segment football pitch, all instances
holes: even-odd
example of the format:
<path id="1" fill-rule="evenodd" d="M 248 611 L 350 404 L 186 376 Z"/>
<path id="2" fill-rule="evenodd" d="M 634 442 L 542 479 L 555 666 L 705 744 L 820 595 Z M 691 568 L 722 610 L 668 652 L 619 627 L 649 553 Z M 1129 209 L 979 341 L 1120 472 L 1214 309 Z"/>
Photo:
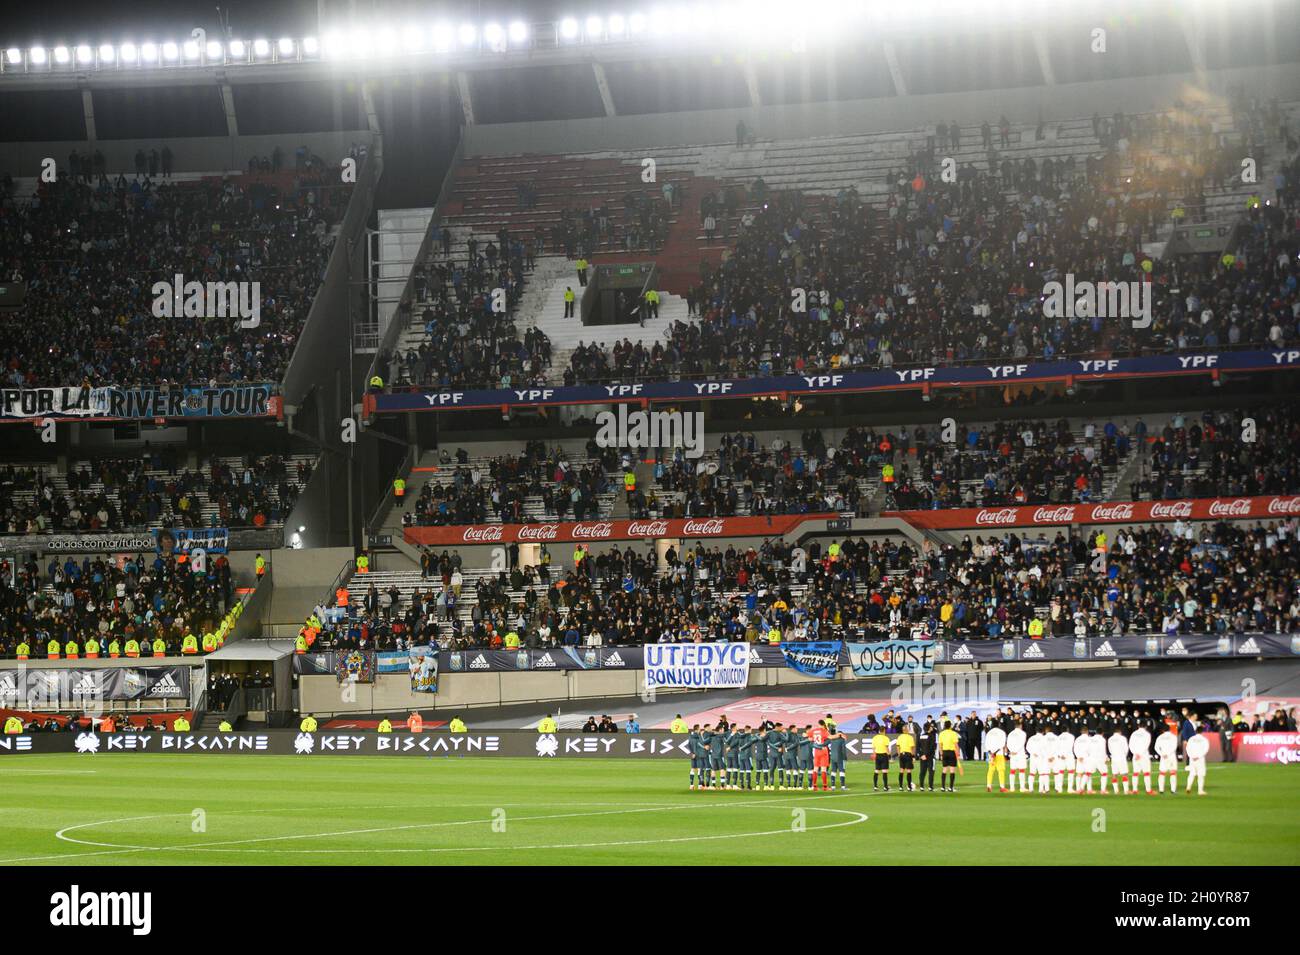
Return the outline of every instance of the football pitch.
<path id="1" fill-rule="evenodd" d="M 1212 764 L 1205 796 L 987 794 L 982 764 L 968 764 L 958 792 L 873 793 L 868 765 L 852 764 L 849 792 L 689 791 L 686 761 L 614 760 L 436 759 L 349 757 L 318 759 L 241 755 L 114 755 L 110 760 L 63 754 L 5 759 L 0 768 L 0 865 L 384 865 L 461 864 L 827 865 L 831 864 L 1300 865 L 1300 773 L 1282 765 Z"/>

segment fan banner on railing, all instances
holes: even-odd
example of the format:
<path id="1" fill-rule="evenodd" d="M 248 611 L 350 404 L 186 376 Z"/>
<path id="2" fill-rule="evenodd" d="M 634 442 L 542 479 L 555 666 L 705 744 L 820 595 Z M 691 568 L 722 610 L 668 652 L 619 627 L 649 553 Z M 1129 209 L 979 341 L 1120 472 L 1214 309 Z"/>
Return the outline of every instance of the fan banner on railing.
<path id="1" fill-rule="evenodd" d="M 837 673 L 843 645 L 843 641 L 811 641 L 807 642 L 784 643 L 779 646 L 787 667 L 805 675 L 829 679 L 833 679 Z"/>
<path id="2" fill-rule="evenodd" d="M 414 646 L 408 649 L 408 667 L 412 692 L 436 693 L 438 688 L 439 661 L 437 648 L 428 646 Z"/>

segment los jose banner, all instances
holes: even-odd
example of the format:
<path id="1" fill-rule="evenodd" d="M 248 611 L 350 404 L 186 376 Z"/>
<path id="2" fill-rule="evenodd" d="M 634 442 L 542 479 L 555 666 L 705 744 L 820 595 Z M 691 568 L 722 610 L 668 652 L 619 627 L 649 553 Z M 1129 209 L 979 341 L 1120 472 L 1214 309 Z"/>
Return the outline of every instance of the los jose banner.
<path id="1" fill-rule="evenodd" d="M 0 421 L 38 418 L 120 420 L 150 420 L 160 418 L 225 418 L 278 416 L 280 399 L 273 394 L 274 386 L 268 383 L 247 383 L 208 387 L 204 386 L 70 387 L 0 388 Z"/>
<path id="2" fill-rule="evenodd" d="M 646 688 L 741 688 L 748 684 L 750 660 L 749 645 L 742 643 L 690 643 L 686 644 L 654 644 L 643 647 Z"/>
<path id="3" fill-rule="evenodd" d="M 862 677 L 888 676 L 897 674 L 933 672 L 936 657 L 934 641 L 915 641 L 891 640 L 874 643 L 848 643 L 849 657 L 855 676 Z"/>
<path id="4" fill-rule="evenodd" d="M 803 674 L 822 678 L 831 679 L 836 676 L 843 647 L 842 641 L 817 641 L 784 644 L 779 646 L 787 666 Z"/>
<path id="5" fill-rule="evenodd" d="M 548 760 L 559 758 L 623 758 L 669 760 L 690 758 L 691 754 L 687 735 L 650 730 L 639 734 L 585 734 L 574 732 L 543 734 L 528 730 L 508 730 L 460 733 L 439 732 L 382 734 L 363 731 L 328 731 L 313 733 L 276 730 L 264 732 L 201 733 L 127 732 L 110 734 L 61 732 L 0 735 L 0 757 L 33 753 L 83 753 L 88 764 L 98 757 L 124 753 L 173 755 L 236 754 L 308 757 L 353 756 L 390 757 L 506 757 Z M 871 736 L 848 733 L 846 749 L 853 759 L 872 758 Z M 1217 745 L 1216 734 L 1206 737 Z M 1295 734 L 1243 734 L 1282 736 Z M 1270 761 L 1282 765 L 1284 759 Z"/>
<path id="6" fill-rule="evenodd" d="M 837 513 L 811 514 L 758 517 L 643 520 L 613 520 L 527 524 L 497 524 L 407 527 L 402 534 L 406 542 L 413 545 L 430 546 L 452 546 L 468 544 L 572 542 L 667 538 L 694 538 L 784 535 L 806 521 L 837 519 Z"/>
<path id="7" fill-rule="evenodd" d="M 1170 501 L 1114 502 L 1109 503 L 922 510 L 883 512 L 881 516 L 900 518 L 918 527 L 930 529 L 954 529 L 992 527 L 1077 525 L 1120 523 L 1166 522 L 1180 520 L 1286 519 L 1300 514 L 1300 496 L 1257 496 L 1251 497 L 1189 499 Z"/>
<path id="8" fill-rule="evenodd" d="M 188 699 L 190 694 L 190 668 L 186 666 L 161 666 L 156 667 L 41 668 L 33 667 L 0 670 L 0 708 L 20 709 L 47 706 L 69 705 L 78 708 L 87 708 L 97 701 L 124 701 L 148 699 Z"/>
<path id="9" fill-rule="evenodd" d="M 676 402 L 715 399 L 870 392 L 912 388 L 957 387 L 1065 380 L 1094 381 L 1122 380 L 1132 377 L 1203 375 L 1221 371 L 1274 371 L 1300 366 L 1300 348 L 1277 351 L 1252 350 L 1190 355 L 1176 354 L 1119 359 L 1069 360 L 941 367 L 935 366 L 879 371 L 737 379 L 456 391 L 446 390 L 365 395 L 362 408 L 367 415 L 375 413 L 485 409 L 624 402 Z"/>

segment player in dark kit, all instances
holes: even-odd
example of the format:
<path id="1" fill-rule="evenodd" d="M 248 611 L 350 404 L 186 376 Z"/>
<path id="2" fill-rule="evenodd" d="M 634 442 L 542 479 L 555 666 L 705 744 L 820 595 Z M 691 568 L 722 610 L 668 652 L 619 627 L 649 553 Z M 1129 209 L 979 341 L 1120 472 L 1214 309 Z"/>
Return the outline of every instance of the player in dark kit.
<path id="1" fill-rule="evenodd" d="M 917 755 L 918 773 L 917 788 L 922 791 L 928 787 L 929 791 L 934 792 L 934 773 L 937 750 L 937 739 L 936 726 L 932 720 L 927 719 L 917 738 Z"/>
<path id="2" fill-rule="evenodd" d="M 725 724 L 719 724 L 719 728 L 715 729 L 709 736 L 708 741 L 710 756 L 709 761 L 711 781 L 711 789 L 725 789 L 725 751 L 727 736 L 727 732 L 721 728 Z"/>
<path id="3" fill-rule="evenodd" d="M 726 768 L 725 789 L 739 789 L 740 752 L 741 738 L 740 732 L 734 730 L 727 733 L 725 737 L 725 764 Z"/>
<path id="4" fill-rule="evenodd" d="M 844 790 L 848 789 L 845 776 L 848 737 L 844 734 L 837 731 L 829 736 L 828 743 L 830 778 L 833 784 L 838 778 L 838 789 Z"/>
<path id="5" fill-rule="evenodd" d="M 751 772 L 752 757 L 755 735 L 749 726 L 746 726 L 735 734 L 739 738 L 738 751 L 738 784 L 741 789 L 753 789 L 753 776 Z"/>
<path id="6" fill-rule="evenodd" d="M 688 735 L 688 744 L 691 755 L 690 790 L 696 790 L 698 777 L 698 788 L 703 789 L 707 765 L 707 749 L 703 743 L 699 724 L 695 724 Z"/>
<path id="7" fill-rule="evenodd" d="M 754 785 L 755 789 L 771 788 L 770 784 L 767 734 L 761 726 L 752 736 L 751 762 L 755 780 Z"/>
<path id="8" fill-rule="evenodd" d="M 799 789 L 811 789 L 813 777 L 813 742 L 810 735 L 812 730 L 811 725 L 806 725 L 802 733 L 798 733 L 796 758 L 799 778 Z"/>

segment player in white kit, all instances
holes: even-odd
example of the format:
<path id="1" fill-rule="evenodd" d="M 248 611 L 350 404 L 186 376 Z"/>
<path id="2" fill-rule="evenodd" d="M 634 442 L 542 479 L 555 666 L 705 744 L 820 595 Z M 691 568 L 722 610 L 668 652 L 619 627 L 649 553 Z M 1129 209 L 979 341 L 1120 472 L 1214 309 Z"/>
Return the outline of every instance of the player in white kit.
<path id="1" fill-rule="evenodd" d="M 1034 735 L 1030 736 L 1026 742 L 1026 750 L 1029 760 L 1029 767 L 1028 771 L 1032 788 L 1033 779 L 1043 771 L 1043 749 L 1046 742 L 1043 732 L 1040 728 Z"/>
<path id="2" fill-rule="evenodd" d="M 1207 763 L 1206 759 L 1209 749 L 1209 740 L 1203 735 L 1199 734 L 1188 739 L 1185 745 L 1185 751 L 1188 763 L 1188 777 L 1186 791 L 1191 792 L 1193 780 L 1197 782 L 1199 795 L 1206 795 L 1205 786 Z"/>
<path id="3" fill-rule="evenodd" d="M 1176 793 L 1178 788 L 1177 779 L 1177 754 L 1179 742 L 1178 736 L 1171 730 L 1167 729 L 1155 739 L 1154 751 L 1159 758 L 1159 769 L 1158 788 L 1161 793 L 1166 792 L 1166 781 L 1168 778 L 1170 794 Z"/>
<path id="4" fill-rule="evenodd" d="M 1076 762 L 1075 750 L 1076 738 L 1068 729 L 1064 729 L 1056 736 L 1056 751 L 1054 763 L 1055 773 L 1055 789 L 1057 793 L 1074 791 Z"/>
<path id="5" fill-rule="evenodd" d="M 1151 757 L 1150 753 L 1151 737 L 1150 731 L 1143 725 L 1139 724 L 1131 734 L 1128 741 L 1132 762 L 1133 785 L 1130 791 L 1134 793 L 1138 792 L 1138 781 L 1140 776 L 1146 793 L 1150 795 L 1155 795 L 1151 781 Z"/>
<path id="6" fill-rule="evenodd" d="M 1030 782 L 1028 778 L 1028 757 L 1026 749 L 1028 738 L 1021 721 L 1017 720 L 1015 727 L 1007 735 L 1006 739 L 1010 776 L 1010 790 L 1015 793 L 1018 784 L 1022 792 L 1030 792 Z"/>
<path id="7" fill-rule="evenodd" d="M 1043 769 L 1038 778 L 1039 793 L 1048 793 L 1050 789 L 1050 781 L 1054 772 L 1056 761 L 1057 736 L 1049 727 L 1043 732 L 1045 743 L 1042 756 L 1043 764 Z"/>
<path id="8" fill-rule="evenodd" d="M 1091 771 L 1090 764 L 1092 748 L 1091 739 L 1086 731 L 1082 731 L 1076 739 L 1074 747 L 1076 770 L 1073 780 L 1072 792 L 1083 793 L 1085 780 L 1091 790 Z"/>
<path id="9" fill-rule="evenodd" d="M 1129 746 L 1127 738 L 1117 729 L 1111 736 L 1107 742 L 1107 748 L 1110 758 L 1110 767 L 1113 790 L 1115 794 L 1130 792 L 1128 779 L 1129 767 Z"/>
<path id="10" fill-rule="evenodd" d="M 1095 731 L 1090 731 L 1089 740 L 1090 750 L 1090 774 L 1100 774 L 1100 792 L 1105 793 L 1109 792 L 1108 750 L 1106 738 Z M 1092 792 L 1092 781 L 1090 776 L 1088 788 Z"/>

